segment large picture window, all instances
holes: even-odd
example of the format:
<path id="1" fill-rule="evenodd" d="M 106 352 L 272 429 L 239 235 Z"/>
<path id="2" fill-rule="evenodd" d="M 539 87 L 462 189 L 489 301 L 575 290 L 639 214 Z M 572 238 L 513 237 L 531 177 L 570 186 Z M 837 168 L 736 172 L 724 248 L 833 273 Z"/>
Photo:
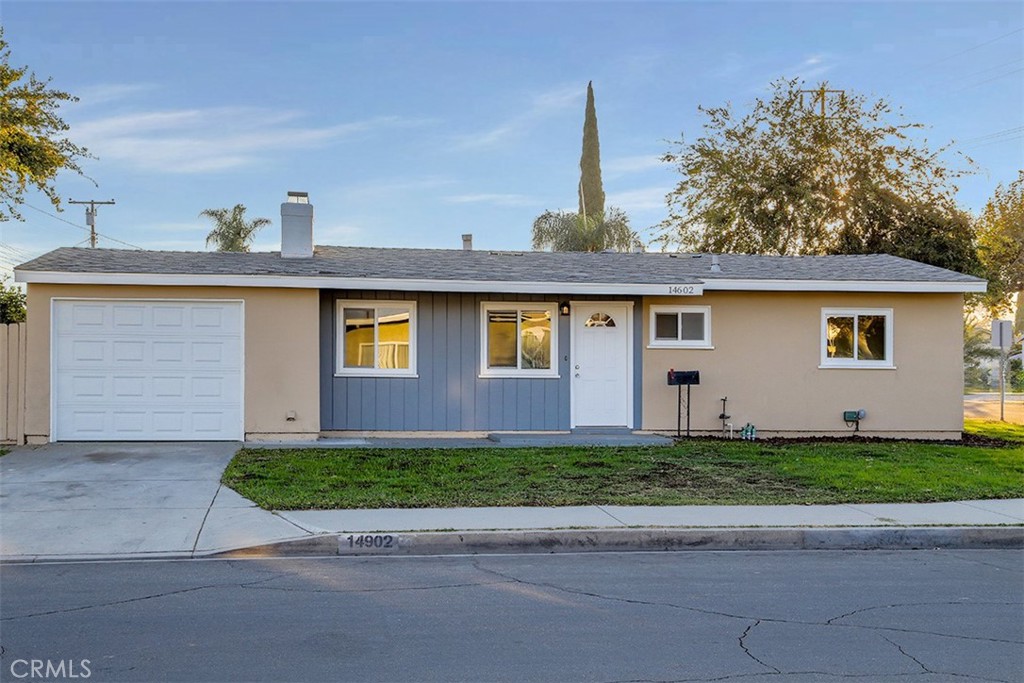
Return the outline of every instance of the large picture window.
<path id="1" fill-rule="evenodd" d="M 415 303 L 404 301 L 338 301 L 338 355 L 336 373 L 340 375 L 415 375 Z"/>
<path id="2" fill-rule="evenodd" d="M 539 303 L 524 304 L 501 302 L 482 303 L 482 325 L 481 376 L 557 376 L 557 312 L 555 304 Z"/>
<path id="3" fill-rule="evenodd" d="M 892 309 L 851 309 L 829 308 L 822 311 L 821 367 L 849 368 L 893 368 L 893 340 Z"/>
<path id="4" fill-rule="evenodd" d="M 710 306 L 680 306 L 652 305 L 650 311 L 649 346 L 653 348 L 663 347 L 668 348 L 711 348 Z"/>

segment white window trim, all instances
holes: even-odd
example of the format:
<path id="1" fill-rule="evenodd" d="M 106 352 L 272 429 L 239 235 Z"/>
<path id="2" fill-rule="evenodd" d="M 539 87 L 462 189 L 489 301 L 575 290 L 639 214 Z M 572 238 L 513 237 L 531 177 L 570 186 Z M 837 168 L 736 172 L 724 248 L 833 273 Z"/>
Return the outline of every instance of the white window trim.
<path id="1" fill-rule="evenodd" d="M 559 317 L 558 304 L 554 302 L 489 301 L 482 301 L 480 307 L 480 378 L 559 378 L 558 365 L 558 337 Z M 487 314 L 490 309 L 547 310 L 551 318 L 551 368 L 547 369 L 491 368 L 487 366 L 488 349 L 487 328 Z M 521 336 L 517 334 L 517 363 L 521 361 Z"/>
<path id="2" fill-rule="evenodd" d="M 335 320 L 336 355 L 335 360 L 335 377 L 417 377 L 417 305 L 415 300 L 358 300 L 340 299 L 336 301 Z M 348 368 L 344 366 L 344 317 L 343 312 L 345 308 L 378 308 L 393 307 L 408 308 L 410 315 L 409 368 Z M 378 343 L 376 331 L 373 345 Z M 374 359 L 379 358 L 375 348 Z"/>
<path id="3" fill-rule="evenodd" d="M 651 305 L 649 309 L 649 329 L 648 348 L 653 349 L 661 348 L 713 349 L 711 333 L 711 306 L 703 306 Z M 702 313 L 704 317 L 704 338 L 700 340 L 669 340 L 656 338 L 656 315 L 660 313 Z"/>
<path id="4" fill-rule="evenodd" d="M 822 308 L 819 337 L 820 353 L 820 369 L 895 369 L 894 358 L 894 317 L 892 308 Z M 829 358 L 827 348 L 827 318 L 832 317 L 855 317 L 854 339 L 856 352 L 857 329 L 856 316 L 884 316 L 886 320 L 885 338 L 886 360 L 866 360 Z"/>

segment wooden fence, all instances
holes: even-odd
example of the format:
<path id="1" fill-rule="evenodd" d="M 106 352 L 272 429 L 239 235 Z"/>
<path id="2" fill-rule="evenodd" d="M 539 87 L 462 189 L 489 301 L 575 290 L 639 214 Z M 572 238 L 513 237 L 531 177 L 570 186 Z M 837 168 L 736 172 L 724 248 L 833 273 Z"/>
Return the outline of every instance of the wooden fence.
<path id="1" fill-rule="evenodd" d="M 26 379 L 26 333 L 27 327 L 25 323 L 0 324 L 0 443 L 17 444 L 24 444 Z"/>

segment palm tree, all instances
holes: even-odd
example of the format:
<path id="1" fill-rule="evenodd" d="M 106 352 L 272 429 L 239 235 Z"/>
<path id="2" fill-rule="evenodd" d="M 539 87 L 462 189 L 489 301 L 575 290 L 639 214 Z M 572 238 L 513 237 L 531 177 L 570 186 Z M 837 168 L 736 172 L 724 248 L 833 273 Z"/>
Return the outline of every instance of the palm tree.
<path id="1" fill-rule="evenodd" d="M 546 211 L 534 221 L 532 232 L 532 243 L 535 250 L 600 252 L 609 249 L 626 252 L 632 251 L 637 248 L 643 248 L 643 244 L 638 235 L 630 228 L 628 216 L 622 210 L 615 207 L 609 207 L 605 212 L 587 215 L 566 211 Z"/>
<path id="2" fill-rule="evenodd" d="M 248 222 L 245 218 L 246 206 L 237 203 L 232 209 L 207 209 L 201 212 L 198 216 L 209 218 L 214 222 L 214 227 L 207 236 L 206 241 L 207 246 L 213 243 L 218 251 L 233 252 L 248 252 L 256 232 L 261 228 L 272 223 L 268 218 L 255 218 Z"/>

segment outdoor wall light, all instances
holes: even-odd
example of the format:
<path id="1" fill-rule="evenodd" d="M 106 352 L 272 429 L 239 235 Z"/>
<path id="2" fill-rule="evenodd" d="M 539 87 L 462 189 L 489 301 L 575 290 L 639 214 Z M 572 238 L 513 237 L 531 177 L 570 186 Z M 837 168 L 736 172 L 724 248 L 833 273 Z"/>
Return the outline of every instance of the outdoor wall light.
<path id="1" fill-rule="evenodd" d="M 568 301 L 564 301 L 559 304 L 560 315 L 564 316 L 568 316 L 570 313 L 570 305 Z"/>

